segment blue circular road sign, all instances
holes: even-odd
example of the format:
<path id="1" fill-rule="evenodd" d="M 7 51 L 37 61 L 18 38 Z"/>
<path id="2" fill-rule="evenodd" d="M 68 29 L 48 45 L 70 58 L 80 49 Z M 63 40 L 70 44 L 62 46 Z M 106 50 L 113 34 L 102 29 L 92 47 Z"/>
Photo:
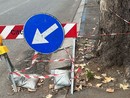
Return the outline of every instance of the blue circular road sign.
<path id="1" fill-rule="evenodd" d="M 55 51 L 61 46 L 64 39 L 64 31 L 61 24 L 60 23 L 54 16 L 46 14 L 39 14 L 32 16 L 26 23 L 24 27 L 24 37 L 27 42 L 31 48 L 32 48 L 36 51 L 44 54 L 48 54 L 53 52 Z"/>

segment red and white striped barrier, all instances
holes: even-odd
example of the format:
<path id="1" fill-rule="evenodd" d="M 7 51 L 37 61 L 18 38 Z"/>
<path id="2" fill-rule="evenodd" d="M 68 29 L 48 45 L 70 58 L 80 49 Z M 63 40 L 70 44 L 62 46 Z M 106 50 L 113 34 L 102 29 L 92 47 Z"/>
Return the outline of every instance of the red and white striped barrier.
<path id="1" fill-rule="evenodd" d="M 32 66 L 37 60 L 38 56 L 38 52 L 35 51 L 35 52 L 32 58 Z"/>
<path id="2" fill-rule="evenodd" d="M 34 75 L 30 74 L 32 75 L 27 74 L 23 74 L 16 70 L 16 71 L 10 73 L 10 74 L 14 74 L 20 77 L 21 76 L 22 76 L 29 79 L 31 78 L 35 78 L 44 79 L 55 77 L 65 74 L 67 73 L 55 74 L 46 75 L 42 76 L 38 75 L 34 74 L 36 75 L 32 74 Z M 78 68 L 76 71 L 76 73 L 80 73 L 81 72 L 81 68 Z M 71 70 L 70 72 L 72 72 Z"/>
<path id="3" fill-rule="evenodd" d="M 68 61 L 72 61 L 69 59 L 56 59 L 54 60 L 38 60 L 35 62 L 57 62 Z"/>
<path id="4" fill-rule="evenodd" d="M 37 57 L 33 62 L 32 60 L 32 65 L 29 67 L 23 69 L 19 72 L 24 72 L 30 69 L 34 66 L 35 66 L 35 63 L 44 62 L 58 62 L 69 61 L 73 61 L 69 59 L 61 59 L 49 60 L 37 60 Z"/>
<path id="5" fill-rule="evenodd" d="M 25 68 L 20 71 L 20 72 L 24 72 L 30 69 L 34 66 L 35 66 L 35 63 L 42 62 L 58 62 L 69 61 L 73 63 L 74 65 L 74 59 L 73 61 L 72 57 L 66 49 L 65 47 L 64 49 L 69 57 L 69 59 L 64 59 L 64 58 L 52 60 L 37 60 L 38 56 L 38 52 L 35 51 L 35 52 L 32 58 L 32 62 L 30 67 Z"/>
<path id="6" fill-rule="evenodd" d="M 24 38 L 23 33 L 23 25 L 6 25 L 8 26 L 2 25 L 4 26 L 0 26 L 0 34 L 3 38 L 4 39 L 23 39 Z M 64 29 L 65 33 L 65 38 L 71 38 L 69 37 L 76 38 L 77 36 L 77 24 L 75 23 L 63 23 L 62 25 Z"/>

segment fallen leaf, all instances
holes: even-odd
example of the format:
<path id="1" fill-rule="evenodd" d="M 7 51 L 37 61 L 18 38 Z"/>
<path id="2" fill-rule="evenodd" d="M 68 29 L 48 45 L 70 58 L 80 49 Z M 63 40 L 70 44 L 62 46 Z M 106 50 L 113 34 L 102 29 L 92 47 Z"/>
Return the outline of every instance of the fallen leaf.
<path id="1" fill-rule="evenodd" d="M 114 89 L 112 88 L 108 88 L 107 87 L 106 92 L 111 93 L 115 92 L 114 91 Z"/>
<path id="2" fill-rule="evenodd" d="M 94 30 L 97 28 L 92 28 Z"/>
<path id="3" fill-rule="evenodd" d="M 90 47 L 92 46 L 89 44 L 85 44 L 85 46 Z"/>
<path id="4" fill-rule="evenodd" d="M 98 83 L 100 84 L 96 84 L 96 88 L 97 86 L 98 88 L 102 86 L 102 83 Z"/>
<path id="5" fill-rule="evenodd" d="M 92 18 L 95 20 L 96 20 L 96 18 Z"/>
<path id="6" fill-rule="evenodd" d="M 105 73 L 100 75 L 104 76 L 102 77 L 106 77 L 108 75 Z"/>
<path id="7" fill-rule="evenodd" d="M 89 68 L 85 68 L 86 71 L 90 71 L 90 69 Z"/>
<path id="8" fill-rule="evenodd" d="M 84 52 L 80 51 L 79 54 L 84 54 Z"/>
<path id="9" fill-rule="evenodd" d="M 110 77 L 103 77 L 105 78 L 103 82 L 102 80 L 103 83 L 108 83 L 115 80 L 114 78 Z"/>
<path id="10" fill-rule="evenodd" d="M 48 98 L 52 98 L 53 95 L 51 94 L 49 94 L 45 97 Z"/>
<path id="11" fill-rule="evenodd" d="M 83 58 L 79 60 L 79 62 L 83 62 L 85 60 Z"/>
<path id="12" fill-rule="evenodd" d="M 80 84 L 84 86 L 86 85 L 86 83 L 85 79 L 81 81 L 80 80 Z"/>
<path id="13" fill-rule="evenodd" d="M 99 80 L 103 78 L 100 76 L 95 75 L 94 77 L 95 79 L 99 79 Z"/>
<path id="14" fill-rule="evenodd" d="M 75 64 L 75 67 L 79 67 L 79 64 Z"/>
<path id="15" fill-rule="evenodd" d="M 83 51 L 83 49 L 81 48 L 77 49 L 80 51 Z"/>
<path id="16" fill-rule="evenodd" d="M 54 84 L 50 84 L 49 87 L 49 89 L 53 89 L 54 88 Z"/>
<path id="17" fill-rule="evenodd" d="M 79 91 L 81 90 L 77 87 L 75 87 L 76 92 L 77 91 Z"/>
<path id="18" fill-rule="evenodd" d="M 86 85 L 92 87 L 92 83 L 89 83 Z"/>
<path id="19" fill-rule="evenodd" d="M 123 84 L 120 84 L 120 88 L 124 89 L 122 90 L 127 90 L 128 89 L 130 85 L 127 83 Z"/>
<path id="20" fill-rule="evenodd" d="M 28 91 L 31 92 L 35 92 L 36 90 L 37 89 L 32 89 L 28 88 Z"/>
<path id="21" fill-rule="evenodd" d="M 84 69 L 86 65 L 87 64 L 80 64 L 78 65 L 82 68 L 80 69 Z"/>
<path id="22" fill-rule="evenodd" d="M 80 83 L 79 89 L 82 90 L 82 85 Z"/>
<path id="23" fill-rule="evenodd" d="M 75 90 L 78 91 L 82 90 L 82 85 L 79 85 L 79 87 L 75 87 Z"/>
<path id="24" fill-rule="evenodd" d="M 98 68 L 96 69 L 99 71 L 102 69 Z"/>

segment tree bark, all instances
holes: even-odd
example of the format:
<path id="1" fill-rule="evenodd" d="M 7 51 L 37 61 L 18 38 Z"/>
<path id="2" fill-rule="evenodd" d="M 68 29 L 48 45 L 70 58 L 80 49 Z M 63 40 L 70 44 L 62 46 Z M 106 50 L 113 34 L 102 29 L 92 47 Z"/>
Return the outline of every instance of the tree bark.
<path id="1" fill-rule="evenodd" d="M 130 21 L 130 0 L 100 0 L 100 17 L 99 30 L 99 34 L 109 34 L 106 36 L 100 36 L 99 38 L 102 44 L 101 51 L 100 50 L 101 61 L 102 61 L 104 65 L 109 66 L 114 66 L 112 65 L 120 66 L 125 65 L 130 67 L 130 34 L 119 34 L 121 33 L 130 33 L 130 24 L 129 24 L 122 19 L 124 19 Z M 114 33 L 118 33 L 118 35 L 113 36 L 115 35 L 109 36 Z M 118 15 L 120 16 L 117 16 Z"/>

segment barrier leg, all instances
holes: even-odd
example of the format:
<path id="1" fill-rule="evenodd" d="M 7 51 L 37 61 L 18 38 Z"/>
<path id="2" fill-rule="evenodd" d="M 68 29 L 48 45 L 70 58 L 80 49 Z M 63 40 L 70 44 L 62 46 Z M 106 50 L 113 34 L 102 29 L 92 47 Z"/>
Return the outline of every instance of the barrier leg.
<path id="1" fill-rule="evenodd" d="M 9 72 L 13 72 L 15 69 L 10 60 L 7 54 L 8 53 L 4 54 L 5 61 L 6 61 Z M 11 81 L 13 84 L 13 88 L 14 92 L 17 92 L 17 87 L 12 75 L 13 74 L 10 75 Z"/>
<path id="2" fill-rule="evenodd" d="M 7 53 L 8 52 L 8 48 L 5 46 L 3 46 L 3 43 L 2 36 L 0 36 L 0 57 L 3 56 L 4 56 L 5 61 L 6 61 L 9 72 L 13 72 L 15 69 L 10 60 Z M 13 84 L 13 86 L 14 92 L 17 92 L 17 87 L 12 75 L 11 73 L 10 77 Z"/>
<path id="3" fill-rule="evenodd" d="M 73 59 L 71 70 L 72 70 L 71 75 L 71 94 L 75 93 L 74 92 L 74 66 L 75 68 L 74 64 L 74 60 Z M 72 58 L 75 59 L 75 37 L 73 40 L 73 45 L 72 54 Z"/>

